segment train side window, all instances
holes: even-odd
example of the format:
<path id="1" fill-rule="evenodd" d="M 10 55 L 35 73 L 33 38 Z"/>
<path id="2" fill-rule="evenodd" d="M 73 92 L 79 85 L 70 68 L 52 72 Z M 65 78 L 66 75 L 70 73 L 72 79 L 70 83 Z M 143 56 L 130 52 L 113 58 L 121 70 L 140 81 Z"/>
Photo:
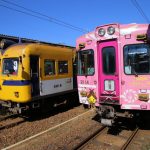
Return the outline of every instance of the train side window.
<path id="1" fill-rule="evenodd" d="M 129 75 L 138 74 L 150 74 L 150 46 L 147 44 L 143 44 L 144 43 L 140 44 L 136 44 L 128 45 L 124 46 L 124 68 L 125 74 Z"/>
<path id="2" fill-rule="evenodd" d="M 58 61 L 58 66 L 59 74 L 69 73 L 68 72 L 68 61 Z"/>
<path id="3" fill-rule="evenodd" d="M 44 72 L 45 76 L 50 75 L 55 75 L 55 61 L 54 60 L 50 60 L 46 59 L 45 61 L 44 59 Z"/>

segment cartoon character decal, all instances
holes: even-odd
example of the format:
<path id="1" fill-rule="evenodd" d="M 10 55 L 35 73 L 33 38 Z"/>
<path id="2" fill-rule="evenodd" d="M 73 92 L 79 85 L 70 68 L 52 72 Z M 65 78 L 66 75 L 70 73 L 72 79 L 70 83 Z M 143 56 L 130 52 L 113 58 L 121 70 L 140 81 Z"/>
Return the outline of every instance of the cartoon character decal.
<path id="1" fill-rule="evenodd" d="M 97 99 L 96 94 L 94 91 L 95 90 L 91 90 L 91 88 L 87 96 L 89 104 L 90 103 L 91 104 L 95 104 Z"/>
<path id="2" fill-rule="evenodd" d="M 97 99 L 96 94 L 96 92 L 94 92 L 94 89 L 88 89 L 84 87 L 84 88 L 79 89 L 79 96 L 80 102 L 84 104 L 89 104 L 87 105 L 91 104 L 89 105 L 94 104 L 95 104 Z"/>
<path id="3" fill-rule="evenodd" d="M 81 97 L 87 97 L 87 95 L 86 88 L 83 88 L 80 92 Z"/>

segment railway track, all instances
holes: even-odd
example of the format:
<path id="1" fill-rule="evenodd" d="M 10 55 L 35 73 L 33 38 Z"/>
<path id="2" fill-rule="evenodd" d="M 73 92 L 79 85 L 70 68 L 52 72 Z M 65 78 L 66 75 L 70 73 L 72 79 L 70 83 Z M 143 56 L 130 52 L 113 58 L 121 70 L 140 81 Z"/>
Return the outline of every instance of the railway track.
<path id="1" fill-rule="evenodd" d="M 75 121 L 76 123 L 76 120 L 81 119 L 83 116 L 83 118 L 88 114 L 95 111 L 93 110 L 95 109 L 91 109 L 91 110 L 85 112 L 81 114 L 70 119 L 55 125 L 56 126 L 53 126 L 45 130 L 33 135 L 29 137 L 27 137 L 27 138 L 17 142 L 17 143 L 11 145 L 2 149 L 2 150 L 17 149 L 24 149 L 25 146 L 27 150 L 28 148 L 27 149 L 28 145 L 30 150 L 31 148 L 32 150 L 31 145 L 39 145 L 39 147 L 43 144 L 39 143 L 42 141 L 43 137 L 47 135 L 49 133 L 50 135 L 50 132 L 55 132 L 56 129 L 56 131 L 61 127 L 63 127 Z M 38 144 L 36 144 L 34 142 L 38 142 Z M 31 144 L 33 141 L 34 144 Z M 34 149 L 36 149 L 35 146 Z M 44 143 L 45 145 L 45 142 Z"/>
<path id="2" fill-rule="evenodd" d="M 134 138 L 137 133 L 138 133 L 139 129 L 140 128 L 136 128 L 132 133 L 126 142 L 122 147 L 121 150 L 123 150 L 127 149 L 130 144 L 132 144 Z"/>
<path id="3" fill-rule="evenodd" d="M 22 123 L 26 121 L 26 119 L 24 118 L 19 118 L 17 114 L 12 114 L 14 115 L 8 115 L 1 118 L 0 119 L 0 130 L 7 129 L 13 127 Z"/>
<path id="4" fill-rule="evenodd" d="M 68 149 L 76 150 L 99 149 L 109 149 L 122 150 L 129 149 L 131 145 L 135 142 L 135 136 L 138 137 L 135 135 L 139 134 L 140 130 L 137 128 L 133 130 L 130 130 L 126 128 L 122 128 L 122 131 L 118 134 L 114 134 L 110 133 L 110 131 L 108 127 L 104 126 L 97 126 L 99 129 L 90 136 L 88 137 L 80 143 L 79 142 L 85 137 L 78 139 L 77 138 L 77 143 L 73 145 Z M 25 148 L 30 149 L 32 145 L 37 145 L 42 147 L 43 146 L 44 148 L 44 143 L 47 147 L 46 140 L 44 139 L 49 139 L 50 135 L 47 134 L 53 131 L 58 129 L 56 128 L 64 127 L 64 125 L 69 123 L 75 120 L 81 116 L 89 112 L 86 112 L 82 114 L 55 126 L 52 127 L 46 130 L 29 137 L 17 143 L 4 148 L 3 150 L 12 149 L 23 149 Z M 48 145 L 52 146 L 50 142 L 49 144 L 50 141 L 48 141 Z M 114 128 L 114 132 L 116 132 Z M 42 144 L 42 140 L 44 141 Z M 66 148 L 68 148 L 67 145 Z"/>
<path id="5" fill-rule="evenodd" d="M 110 130 L 106 127 L 104 126 L 99 129 L 93 134 L 80 143 L 75 147 L 74 146 L 73 150 L 79 150 L 96 149 L 114 149 L 123 150 L 127 149 L 130 144 L 132 144 L 133 141 L 136 134 L 138 133 L 139 129 L 137 128 L 129 133 L 130 132 L 126 133 L 126 137 L 125 135 L 118 135 L 116 136 L 108 134 L 108 130 Z"/>
<path id="6" fill-rule="evenodd" d="M 73 150 L 80 150 L 87 146 L 90 142 L 91 144 L 91 141 L 95 139 L 99 134 L 101 134 L 102 131 L 105 131 L 103 130 L 107 128 L 104 126 L 103 126 L 95 132 L 90 136 L 88 137 L 80 143 L 73 148 Z"/>
<path id="7" fill-rule="evenodd" d="M 18 116 L 17 114 L 12 114 L 10 115 L 1 116 L 0 118 L 0 121 L 3 121 L 10 118 L 14 118 Z"/>

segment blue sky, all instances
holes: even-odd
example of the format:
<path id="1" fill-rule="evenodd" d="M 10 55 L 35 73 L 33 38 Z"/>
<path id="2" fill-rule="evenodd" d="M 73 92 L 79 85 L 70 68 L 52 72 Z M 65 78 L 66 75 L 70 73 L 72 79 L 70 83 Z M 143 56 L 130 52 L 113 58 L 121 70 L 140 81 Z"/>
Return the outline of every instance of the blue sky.
<path id="1" fill-rule="evenodd" d="M 117 22 L 122 24 L 135 23 L 147 23 L 145 19 L 141 15 L 130 0 L 7 0 L 9 1 L 38 12 L 57 19 L 83 29 L 90 31 L 94 30 L 96 26 L 102 25 L 104 24 Z M 56 43 L 62 43 L 68 45 L 75 46 L 76 39 L 84 33 L 56 24 L 55 23 L 46 21 L 30 16 L 1 7 L 1 5 L 6 5 L 4 6 L 10 7 L 21 10 L 21 9 L 16 7 L 1 0 L 0 1 L 0 34 L 3 34 L 28 38 L 33 39 L 49 42 Z M 150 20 L 150 15 L 149 11 L 150 1 L 148 0 L 137 0 L 146 15 Z"/>

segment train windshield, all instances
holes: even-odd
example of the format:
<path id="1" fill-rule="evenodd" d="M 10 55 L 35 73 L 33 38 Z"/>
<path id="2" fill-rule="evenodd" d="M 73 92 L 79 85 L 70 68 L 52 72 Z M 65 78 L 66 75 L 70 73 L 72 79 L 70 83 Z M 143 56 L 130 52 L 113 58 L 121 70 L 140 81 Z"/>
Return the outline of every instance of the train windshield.
<path id="1" fill-rule="evenodd" d="M 93 75 L 95 71 L 94 66 L 94 51 L 91 49 L 87 50 L 81 51 L 78 52 L 78 75 Z"/>
<path id="2" fill-rule="evenodd" d="M 124 66 L 125 74 L 130 74 L 128 75 L 135 74 L 150 74 L 150 45 L 146 44 L 135 44 L 133 45 L 128 45 L 124 47 Z"/>
<path id="3" fill-rule="evenodd" d="M 3 61 L 3 74 L 6 74 L 17 75 L 18 71 L 19 62 L 19 58 L 5 58 Z"/>

